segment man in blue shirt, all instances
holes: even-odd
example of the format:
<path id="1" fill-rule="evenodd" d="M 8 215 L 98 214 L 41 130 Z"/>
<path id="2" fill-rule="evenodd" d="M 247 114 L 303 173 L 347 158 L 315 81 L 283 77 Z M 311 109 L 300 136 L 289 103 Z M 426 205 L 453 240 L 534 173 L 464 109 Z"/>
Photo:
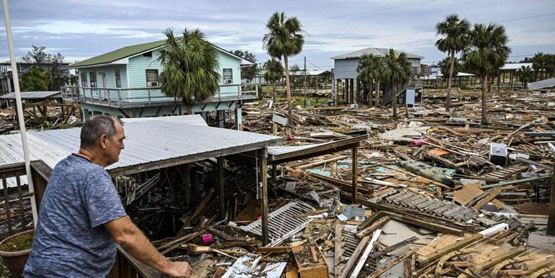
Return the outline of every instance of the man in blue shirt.
<path id="1" fill-rule="evenodd" d="M 191 270 L 188 262 L 171 262 L 158 252 L 146 237 L 132 222 L 123 207 L 111 178 L 104 168 L 118 161 L 120 152 L 124 147 L 123 141 L 125 137 L 122 123 L 114 118 L 106 116 L 95 116 L 84 123 L 81 132 L 81 144 L 79 152 L 71 155 L 59 162 L 53 170 L 42 201 L 32 249 L 24 271 L 24 277 L 106 277 L 114 262 L 118 244 L 129 252 L 132 256 L 156 269 L 173 277 L 190 277 Z"/>

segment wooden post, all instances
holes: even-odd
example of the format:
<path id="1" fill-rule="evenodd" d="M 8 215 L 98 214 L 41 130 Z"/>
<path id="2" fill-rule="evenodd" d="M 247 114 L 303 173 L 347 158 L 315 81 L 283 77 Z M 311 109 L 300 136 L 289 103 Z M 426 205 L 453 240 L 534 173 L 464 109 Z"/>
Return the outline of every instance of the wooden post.
<path id="1" fill-rule="evenodd" d="M 555 166 L 554 164 L 554 169 L 552 175 L 552 184 L 550 198 L 549 214 L 548 221 L 547 235 L 555 236 Z"/>
<path id="2" fill-rule="evenodd" d="M 357 78 L 354 78 L 353 81 L 353 99 L 352 103 L 357 104 L 358 104 L 358 98 L 359 84 Z"/>
<path id="3" fill-rule="evenodd" d="M 220 219 L 224 219 L 226 214 L 225 211 L 225 192 L 224 183 L 223 164 L 223 160 L 222 156 L 217 158 L 218 172 L 219 193 L 219 201 Z"/>
<path id="4" fill-rule="evenodd" d="M 260 167 L 260 173 L 262 185 L 262 200 L 261 204 L 262 208 L 262 245 L 265 246 L 269 244 L 268 221 L 268 201 L 267 178 L 267 149 L 265 148 L 259 151 Z"/>
<path id="5" fill-rule="evenodd" d="M 357 198 L 358 188 L 357 184 L 358 178 L 358 146 L 354 147 L 353 146 L 352 153 L 352 203 L 355 204 L 357 203 Z"/>
<path id="6" fill-rule="evenodd" d="M 188 165 L 185 165 L 184 181 L 185 201 L 186 207 L 189 207 L 191 202 L 191 183 L 190 176 L 191 164 L 186 164 Z"/>
<path id="7" fill-rule="evenodd" d="M 277 175 L 277 164 L 272 164 L 272 180 L 274 180 L 275 182 Z"/>
<path id="8" fill-rule="evenodd" d="M 242 131 L 243 130 L 242 121 L 242 110 L 240 105 L 238 103 L 235 110 L 236 126 L 236 130 Z"/>
<path id="9" fill-rule="evenodd" d="M 224 111 L 222 110 L 217 110 L 217 116 L 218 126 L 219 128 L 223 128 L 225 127 L 224 116 Z"/>

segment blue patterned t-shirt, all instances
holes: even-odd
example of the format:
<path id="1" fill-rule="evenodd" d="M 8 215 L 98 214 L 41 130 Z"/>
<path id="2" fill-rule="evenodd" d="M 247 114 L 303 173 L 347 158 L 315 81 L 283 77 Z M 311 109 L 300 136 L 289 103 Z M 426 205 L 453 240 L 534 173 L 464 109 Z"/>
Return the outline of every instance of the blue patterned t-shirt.
<path id="1" fill-rule="evenodd" d="M 104 168 L 76 154 L 72 154 L 58 163 L 53 170 L 41 202 L 39 217 L 32 249 L 24 270 L 24 277 L 106 277 L 114 262 L 117 246 L 111 235 L 103 224 L 116 219 L 127 216 L 111 178 Z"/>

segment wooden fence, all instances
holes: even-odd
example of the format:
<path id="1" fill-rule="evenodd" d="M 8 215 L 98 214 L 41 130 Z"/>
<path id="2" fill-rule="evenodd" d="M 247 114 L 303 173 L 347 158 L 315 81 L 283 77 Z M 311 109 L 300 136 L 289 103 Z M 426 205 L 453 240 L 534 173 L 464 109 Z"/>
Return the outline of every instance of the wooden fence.
<path id="1" fill-rule="evenodd" d="M 0 188 L 2 197 L 0 203 L 0 240 L 16 233 L 34 228 L 31 207 L 31 197 L 29 193 L 24 163 L 13 164 L 0 166 Z M 156 272 L 135 260 L 124 250 L 119 247 L 115 263 L 108 277 L 113 278 L 142 278 L 159 277 Z M 40 207 L 40 203 L 50 177 L 52 169 L 42 161 L 33 161 L 31 164 L 31 170 L 35 192 L 35 197 L 38 211 Z"/>
<path id="2" fill-rule="evenodd" d="M 16 233 L 34 228 L 31 207 L 31 197 L 29 193 L 27 180 L 24 163 L 13 164 L 0 166 L 1 195 L 2 195 L 0 211 L 0 240 Z M 31 169 L 35 187 L 35 196 L 37 196 L 37 205 L 40 205 L 40 198 L 46 186 L 51 171 L 50 167 L 41 161 L 35 161 L 31 163 Z"/>

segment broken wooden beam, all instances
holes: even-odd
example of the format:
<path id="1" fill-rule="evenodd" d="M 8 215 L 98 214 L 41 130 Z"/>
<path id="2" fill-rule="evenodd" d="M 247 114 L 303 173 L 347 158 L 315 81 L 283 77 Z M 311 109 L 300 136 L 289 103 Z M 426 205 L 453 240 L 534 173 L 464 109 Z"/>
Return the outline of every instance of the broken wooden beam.
<path id="1" fill-rule="evenodd" d="M 350 276 L 350 278 L 357 278 L 369 255 L 372 250 L 376 244 L 380 235 L 382 231 L 379 229 L 374 232 L 374 233 L 364 252 L 361 256 L 355 268 Z"/>
<path id="2" fill-rule="evenodd" d="M 366 277 L 369 278 L 376 278 L 378 277 L 398 264 L 404 261 L 413 255 L 416 251 L 416 249 L 410 251 L 403 255 L 388 263 L 383 267 L 377 271 Z"/>
<path id="3" fill-rule="evenodd" d="M 340 278 L 346 278 L 348 275 L 351 269 L 358 260 L 359 256 L 366 246 L 371 237 L 367 236 L 364 236 L 361 240 L 353 253 L 349 258 L 345 266 L 341 269 L 341 273 L 336 272 L 335 275 Z"/>
<path id="4" fill-rule="evenodd" d="M 375 222 L 367 228 L 366 228 L 362 230 L 358 233 L 357 234 L 358 237 L 361 238 L 371 233 L 375 230 L 382 227 L 384 225 L 391 219 L 389 216 L 384 216 Z"/>

